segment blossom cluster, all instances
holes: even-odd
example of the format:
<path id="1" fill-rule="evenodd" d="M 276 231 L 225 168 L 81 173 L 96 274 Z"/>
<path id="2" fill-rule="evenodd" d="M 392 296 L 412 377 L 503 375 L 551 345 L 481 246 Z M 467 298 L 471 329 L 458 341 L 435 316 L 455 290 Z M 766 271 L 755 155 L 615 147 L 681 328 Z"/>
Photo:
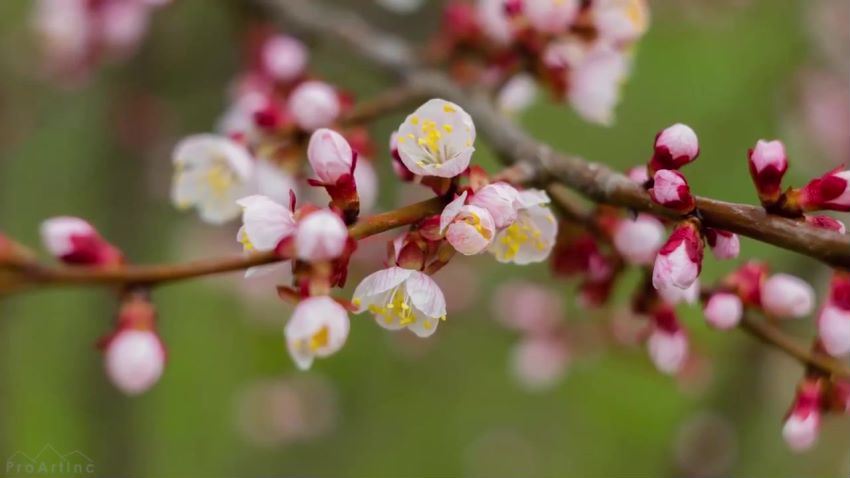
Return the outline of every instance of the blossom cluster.
<path id="1" fill-rule="evenodd" d="M 576 0 L 478 0 L 475 4 L 462 1 L 452 1 L 445 7 L 442 32 L 433 44 L 434 55 L 447 61 L 458 80 L 503 86 L 498 98 L 501 108 L 509 112 L 517 111 L 533 100 L 537 83 L 542 84 L 558 98 L 566 101 L 586 120 L 606 125 L 612 123 L 621 85 L 629 74 L 633 46 L 648 28 L 648 4 L 643 0 L 595 0 L 591 2 Z"/>
<path id="2" fill-rule="evenodd" d="M 333 207 L 343 212 L 347 223 L 355 220 L 361 210 L 367 211 L 373 206 L 377 196 L 377 177 L 368 157 L 373 150 L 368 131 L 359 127 L 343 128 L 340 122 L 351 105 L 352 98 L 332 85 L 312 76 L 307 69 L 309 56 L 306 46 L 294 38 L 260 30 L 251 44 L 250 62 L 234 81 L 228 98 L 229 104 L 219 121 L 215 132 L 191 135 L 178 144 L 173 155 L 175 172 L 171 197 L 179 209 L 196 208 L 202 220 L 217 225 L 237 218 L 241 211 L 237 199 L 256 194 L 263 195 L 281 204 L 288 204 L 291 191 L 303 199 L 302 190 L 308 190 L 316 202 L 329 199 Z M 308 177 L 307 163 L 317 168 L 317 177 Z M 310 190 L 313 185 L 324 186 Z"/>
<path id="3" fill-rule="evenodd" d="M 153 11 L 170 3 L 172 0 L 36 0 L 33 14 L 33 28 L 41 41 L 47 69 L 50 73 L 67 81 L 84 79 L 104 60 L 125 58 L 135 52 L 146 32 Z"/>

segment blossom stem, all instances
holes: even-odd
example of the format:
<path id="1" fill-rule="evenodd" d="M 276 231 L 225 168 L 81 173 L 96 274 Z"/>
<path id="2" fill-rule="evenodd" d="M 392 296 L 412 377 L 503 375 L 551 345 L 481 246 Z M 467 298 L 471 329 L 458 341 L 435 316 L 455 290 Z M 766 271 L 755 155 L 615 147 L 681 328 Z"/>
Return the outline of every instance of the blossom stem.
<path id="1" fill-rule="evenodd" d="M 20 292 L 34 287 L 80 285 L 139 285 L 152 286 L 175 281 L 242 270 L 253 267 L 285 260 L 271 251 L 246 255 L 239 255 L 174 264 L 123 266 L 108 268 L 99 268 L 52 266 L 33 263 L 14 270 L 0 271 L 0 295 Z M 413 223 L 441 211 L 446 201 L 442 198 L 437 197 L 363 219 L 349 228 L 351 236 L 356 239 L 360 239 Z"/>

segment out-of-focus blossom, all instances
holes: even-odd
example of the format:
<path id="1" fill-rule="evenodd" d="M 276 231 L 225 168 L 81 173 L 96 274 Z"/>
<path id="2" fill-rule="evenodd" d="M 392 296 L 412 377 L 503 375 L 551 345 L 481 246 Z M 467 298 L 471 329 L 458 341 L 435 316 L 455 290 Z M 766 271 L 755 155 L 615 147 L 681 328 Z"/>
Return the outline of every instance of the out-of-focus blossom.
<path id="1" fill-rule="evenodd" d="M 627 173 L 627 177 L 636 183 L 641 185 L 645 184 L 649 180 L 648 169 L 646 166 L 642 165 L 630 168 Z"/>
<path id="2" fill-rule="evenodd" d="M 237 235 L 237 241 L 241 243 L 245 251 L 273 251 L 282 240 L 293 235 L 296 229 L 296 224 L 293 212 L 289 209 L 265 196 L 253 195 L 241 199 L 236 202 L 243 208 L 242 220 L 243 224 Z"/>
<path id="3" fill-rule="evenodd" d="M 696 226 L 689 222 L 684 222 L 677 227 L 663 247 L 659 251 L 654 264 L 652 280 L 654 288 L 659 289 L 671 287 L 686 289 L 690 287 L 696 280 L 701 269 L 703 254 L 703 247 L 701 238 Z"/>
<path id="4" fill-rule="evenodd" d="M 493 241 L 496 231 L 494 220 L 489 211 L 481 207 L 465 204 L 467 192 L 464 192 L 445 207 L 440 217 L 440 231 L 445 234 L 447 241 L 459 252 L 465 255 L 473 255 L 484 251 Z"/>
<path id="5" fill-rule="evenodd" d="M 348 230 L 339 215 L 327 209 L 322 209 L 311 212 L 299 220 L 294 238 L 294 243 L 296 255 L 299 259 L 310 262 L 323 261 L 335 259 L 341 256 L 345 250 L 349 238 Z"/>
<path id="6" fill-rule="evenodd" d="M 105 366 L 108 375 L 113 384 L 123 392 L 129 395 L 136 395 L 145 391 L 158 381 L 163 371 L 165 360 L 165 351 L 161 341 L 155 331 L 126 329 L 119 332 L 111 338 L 105 350 Z"/>
<path id="7" fill-rule="evenodd" d="M 459 105 L 440 99 L 431 99 L 406 118 L 399 128 L 396 140 L 401 161 L 410 171 L 417 175 L 449 178 L 459 175 L 468 167 L 473 152 L 476 133 L 472 119 Z"/>
<path id="8" fill-rule="evenodd" d="M 446 303 L 442 292 L 437 284 L 427 275 L 417 271 L 395 267 L 391 267 L 372 274 L 363 279 L 354 292 L 352 302 L 359 314 L 367 310 L 372 313 L 380 326 L 390 330 L 408 329 L 420 337 L 428 337 L 436 331 L 439 322 L 446 319 Z"/>
<path id="9" fill-rule="evenodd" d="M 820 430 L 821 418 L 820 404 L 822 399 L 820 386 L 817 382 L 805 381 L 800 388 L 782 429 L 782 434 L 787 444 L 792 451 L 799 452 L 806 450 L 812 447 L 816 441 Z"/>
<path id="10" fill-rule="evenodd" d="M 327 357 L 339 351 L 345 343 L 349 334 L 350 322 L 346 309 L 331 298 L 326 296 L 313 296 L 302 300 L 295 309 L 292 316 L 284 328 L 284 334 L 289 352 L 298 367 L 303 370 L 309 369 L 315 357 L 323 358 Z"/>
<path id="11" fill-rule="evenodd" d="M 649 337 L 647 344 L 651 360 L 659 371 L 671 375 L 676 373 L 683 367 L 688 355 L 688 338 L 678 321 L 672 309 L 664 307 L 653 313 L 653 329 Z"/>
<path id="12" fill-rule="evenodd" d="M 491 215 L 497 228 L 503 228 L 508 226 L 516 220 L 519 192 L 512 186 L 506 183 L 496 182 L 485 186 L 476 192 L 469 201 L 470 205 L 479 207 L 488 211 Z"/>
<path id="13" fill-rule="evenodd" d="M 597 29 L 602 40 L 619 43 L 636 41 L 647 30 L 649 21 L 649 9 L 646 0 L 594 0 L 591 7 L 593 22 Z"/>
<path id="14" fill-rule="evenodd" d="M 379 180 L 373 165 L 368 159 L 362 158 L 358 158 L 354 173 L 354 178 L 359 199 L 359 207 L 361 213 L 367 213 L 373 210 L 377 202 L 379 191 Z"/>
<path id="15" fill-rule="evenodd" d="M 836 272 L 832 278 L 828 300 L 820 312 L 817 320 L 818 336 L 826 352 L 837 357 L 841 357 L 850 353 L 850 278 L 846 273 Z"/>
<path id="16" fill-rule="evenodd" d="M 399 179 L 405 182 L 410 182 L 415 178 L 415 174 L 410 171 L 401 159 L 398 148 L 398 132 L 394 132 L 391 134 L 389 147 L 392 160 L 392 167 L 394 172 Z"/>
<path id="17" fill-rule="evenodd" d="M 631 68 L 631 61 L 627 53 L 617 50 L 600 46 L 585 54 L 581 62 L 569 69 L 569 76 L 568 81 L 569 87 L 568 96 L 570 103 L 577 113 L 586 120 L 603 125 L 608 126 L 614 122 L 614 111 L 619 101 L 621 87 Z"/>
<path id="18" fill-rule="evenodd" d="M 262 47 L 261 53 L 263 68 L 269 75 L 278 80 L 285 81 L 292 81 L 301 75 L 305 70 L 309 56 L 306 47 L 298 39 L 285 35 L 278 35 L 268 38 Z"/>
<path id="19" fill-rule="evenodd" d="M 568 368 L 570 356 L 567 344 L 561 337 L 541 335 L 524 337 L 513 349 L 511 357 L 511 368 L 515 377 L 524 388 L 531 390 L 542 390 L 550 388 L 562 379 Z"/>
<path id="20" fill-rule="evenodd" d="M 50 254 L 60 260 L 69 264 L 108 266 L 119 264 L 123 259 L 121 252 L 102 238 L 95 228 L 85 220 L 75 217 L 61 216 L 45 220 L 41 226 L 41 236 L 43 244 Z"/>
<path id="21" fill-rule="evenodd" d="M 506 10 L 504 0 L 477 0 L 477 6 L 478 20 L 481 27 L 485 34 L 492 40 L 500 44 L 507 44 L 511 40 L 513 33 L 510 19 Z"/>
<path id="22" fill-rule="evenodd" d="M 801 318 L 811 313 L 815 304 L 814 291 L 808 283 L 797 277 L 788 274 L 780 273 L 772 276 L 765 281 L 761 289 L 761 304 L 765 311 L 773 316 L 780 318 Z"/>
<path id="23" fill-rule="evenodd" d="M 819 178 L 812 180 L 800 191 L 799 198 L 799 205 L 805 210 L 820 210 L 825 209 L 843 211 L 850 211 L 850 171 L 844 169 L 839 167 Z"/>
<path id="24" fill-rule="evenodd" d="M 748 162 L 750 173 L 762 203 L 769 204 L 778 200 L 781 193 L 781 185 L 782 179 L 788 167 L 788 162 L 784 144 L 778 140 L 769 141 L 763 140 L 758 140 L 754 148 L 750 149 L 748 155 Z"/>
<path id="25" fill-rule="evenodd" d="M 173 154 L 175 169 L 172 191 L 172 200 L 178 208 L 196 207 L 204 221 L 216 224 L 221 224 L 238 216 L 241 210 L 236 201 L 250 193 L 250 182 L 254 173 L 254 164 L 250 153 L 244 146 L 228 138 L 209 134 L 197 134 L 182 140 L 176 147 Z"/>
<path id="26" fill-rule="evenodd" d="M 700 151 L 698 139 L 693 129 L 683 123 L 677 123 L 659 132 L 656 136 L 654 147 L 654 153 L 649 163 L 648 169 L 650 174 L 654 174 L 660 170 L 677 170 L 696 159 Z"/>
<path id="27" fill-rule="evenodd" d="M 515 75 L 505 83 L 497 95 L 496 102 L 498 109 L 502 112 L 508 115 L 513 115 L 521 113 L 533 104 L 537 95 L 538 86 L 532 75 L 521 73 Z"/>
<path id="28" fill-rule="evenodd" d="M 522 13 L 528 20 L 532 28 L 542 33 L 555 34 L 561 34 L 565 33 L 575 18 L 579 10 L 580 4 L 580 0 L 531 0 L 522 3 Z"/>
<path id="29" fill-rule="evenodd" d="M 519 191 L 517 219 L 509 226 L 498 233 L 489 249 L 499 262 L 505 263 L 509 262 L 521 265 L 544 261 L 549 255 L 554 245 L 557 234 L 557 222 L 553 214 L 547 205 L 550 201 L 549 197 L 544 191 L 533 189 Z"/>
<path id="30" fill-rule="evenodd" d="M 620 254 L 627 262 L 637 265 L 647 265 L 653 263 L 656 255 L 664 241 L 665 228 L 663 224 L 653 216 L 648 214 L 639 214 L 634 220 L 626 219 L 619 222 L 614 232 L 613 239 L 614 246 Z"/>
<path id="31" fill-rule="evenodd" d="M 695 199 L 691 193 L 687 181 L 683 175 L 677 171 L 673 170 L 662 169 L 655 173 L 653 186 L 650 190 L 650 195 L 653 201 L 665 207 L 684 213 L 691 212 L 695 207 Z"/>
<path id="32" fill-rule="evenodd" d="M 316 80 L 303 82 L 293 90 L 288 99 L 288 110 L 296 124 L 305 131 L 311 132 L 324 127 L 330 126 L 338 117 L 341 111 L 341 103 L 336 90 L 328 84 Z"/>
<path id="33" fill-rule="evenodd" d="M 711 295 L 705 305 L 704 312 L 707 322 L 715 328 L 722 330 L 730 329 L 738 325 L 743 315 L 743 305 L 741 299 L 735 294 L 724 292 L 719 292 Z"/>
<path id="34" fill-rule="evenodd" d="M 850 94 L 847 75 L 835 72 L 817 71 L 805 71 L 801 78 L 801 92 L 802 115 L 806 128 L 806 133 L 827 156 L 831 165 L 846 162 L 850 156 L 850 137 L 847 133 L 850 128 L 850 110 L 847 106 L 850 102 Z M 843 21 L 847 16 L 848 5 L 844 5 L 844 15 L 837 15 L 831 21 Z M 840 5 L 840 1 L 828 2 L 819 2 L 815 5 L 825 6 L 829 4 Z M 844 21 L 845 38 L 848 31 Z M 844 61 L 849 56 L 844 52 Z M 846 44 L 850 42 L 844 41 L 846 51 Z M 841 43 L 836 42 L 834 47 Z M 820 27 L 820 31 L 826 30 Z"/>
<path id="35" fill-rule="evenodd" d="M 503 283 L 495 292 L 492 310 L 498 321 L 511 329 L 530 334 L 544 334 L 552 330 L 564 316 L 564 305 L 561 296 L 554 291 L 542 285 L 530 282 L 518 281 L 511 281 Z"/>
<path id="36" fill-rule="evenodd" d="M 738 235 L 730 232 L 712 228 L 705 228 L 705 236 L 715 258 L 722 260 L 734 259 L 740 254 L 740 243 Z"/>

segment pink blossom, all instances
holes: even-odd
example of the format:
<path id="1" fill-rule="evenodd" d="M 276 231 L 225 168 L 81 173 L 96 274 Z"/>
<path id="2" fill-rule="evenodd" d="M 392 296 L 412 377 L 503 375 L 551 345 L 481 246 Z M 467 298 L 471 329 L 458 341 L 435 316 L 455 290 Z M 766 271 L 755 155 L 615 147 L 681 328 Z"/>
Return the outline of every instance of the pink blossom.
<path id="1" fill-rule="evenodd" d="M 627 177 L 639 185 L 643 185 L 649 181 L 648 168 L 644 165 L 631 167 L 627 172 Z"/>
<path id="2" fill-rule="evenodd" d="M 523 281 L 512 281 L 501 284 L 495 292 L 492 311 L 497 320 L 507 327 L 522 332 L 532 334 L 542 334 L 550 332 L 563 318 L 565 309 L 561 296 L 552 289 L 536 283 Z"/>
<path id="3" fill-rule="evenodd" d="M 654 175 L 654 181 L 652 189 L 649 192 L 653 201 L 665 207 L 684 213 L 691 212 L 695 206 L 695 199 L 691 194 L 689 186 L 684 176 L 677 171 L 664 169 L 660 169 Z"/>
<path id="4" fill-rule="evenodd" d="M 533 104 L 538 91 L 537 82 L 531 75 L 524 73 L 518 73 L 506 82 L 499 92 L 496 101 L 499 110 L 508 115 L 514 115 L 522 112 Z"/>
<path id="5" fill-rule="evenodd" d="M 493 218 L 496 228 L 500 229 L 508 226 L 516 220 L 518 211 L 518 191 L 512 186 L 506 183 L 500 182 L 496 182 L 485 186 L 476 192 L 474 194 L 469 201 L 470 205 L 476 206 L 487 210 Z"/>
<path id="6" fill-rule="evenodd" d="M 531 27 L 540 32 L 551 34 L 561 34 L 566 32 L 575 18 L 579 10 L 580 4 L 579 0 L 533 0 L 523 2 L 522 8 L 522 12 L 529 21 Z"/>
<path id="7" fill-rule="evenodd" d="M 820 430 L 821 420 L 820 403 L 822 399 L 820 387 L 817 382 L 806 381 L 801 386 L 784 424 L 782 431 L 783 438 L 792 451 L 798 452 L 806 450 L 812 447 L 816 441 Z"/>
<path id="8" fill-rule="evenodd" d="M 705 237 L 715 257 L 720 260 L 726 260 L 738 257 L 740 250 L 740 243 L 738 235 L 730 232 L 712 228 L 705 228 Z"/>
<path id="9" fill-rule="evenodd" d="M 277 35 L 268 39 L 263 46 L 261 52 L 263 68 L 270 75 L 276 79 L 284 81 L 290 81 L 295 79 L 303 73 L 307 63 L 308 55 L 306 47 L 298 39 L 285 35 Z"/>
<path id="10" fill-rule="evenodd" d="M 788 167 L 788 162 L 784 144 L 777 140 L 770 141 L 758 140 L 754 148 L 750 149 L 748 153 L 748 163 L 750 173 L 760 197 L 764 200 L 776 201 L 779 197 L 782 179 Z"/>
<path id="11" fill-rule="evenodd" d="M 817 318 L 818 336 L 826 352 L 833 356 L 840 357 L 850 354 L 850 278 L 844 273 L 836 272 L 831 282 L 829 298 Z"/>
<path id="12" fill-rule="evenodd" d="M 310 213 L 298 222 L 294 241 L 296 254 L 299 259 L 310 262 L 330 260 L 340 257 L 344 252 L 349 236 L 345 224 L 339 216 L 330 210 L 322 209 Z"/>
<path id="13" fill-rule="evenodd" d="M 318 81 L 308 81 L 301 84 L 292 91 L 288 100 L 288 110 L 297 125 L 305 131 L 313 131 L 320 128 L 330 126 L 337 118 L 341 111 L 341 105 L 336 90 L 328 84 Z"/>
<path id="14" fill-rule="evenodd" d="M 320 180 L 326 184 L 336 184 L 343 175 L 352 175 L 355 154 L 349 144 L 342 135 L 330 129 L 320 128 L 313 133 L 308 144 L 307 155 L 309 163 Z"/>
<path id="15" fill-rule="evenodd" d="M 696 159 L 700 151 L 697 135 L 689 126 L 677 123 L 659 132 L 656 136 L 653 156 L 649 164 L 649 170 L 653 173 L 664 169 L 677 170 Z"/>
<path id="16" fill-rule="evenodd" d="M 109 340 L 105 350 L 105 365 L 107 374 L 111 381 L 123 392 L 129 395 L 136 395 L 145 391 L 157 382 L 163 371 L 165 360 L 165 351 L 161 341 L 155 332 L 147 330 L 137 330 L 128 328 L 120 331 Z"/>
<path id="17" fill-rule="evenodd" d="M 665 307 L 653 314 L 653 320 L 654 326 L 647 343 L 650 357 L 658 370 L 664 373 L 672 375 L 680 371 L 687 358 L 689 345 L 687 336 L 681 327 L 672 309 Z"/>
<path id="18" fill-rule="evenodd" d="M 541 390 L 550 388 L 562 378 L 568 369 L 570 358 L 569 350 L 566 343 L 560 336 L 531 336 L 523 338 L 519 344 L 514 348 L 511 357 L 511 367 L 514 375 L 523 387 L 530 390 Z"/>
<path id="19" fill-rule="evenodd" d="M 683 289 L 674 286 L 661 288 L 657 291 L 660 297 L 669 305 L 675 305 L 680 303 L 695 304 L 699 298 L 700 292 L 700 286 L 699 279 L 697 279 L 687 288 Z"/>
<path id="20" fill-rule="evenodd" d="M 690 221 L 681 224 L 675 229 L 666 243 L 659 251 L 654 264 L 652 280 L 654 288 L 659 289 L 671 287 L 677 287 L 681 289 L 688 289 L 696 280 L 701 269 L 703 254 L 703 243 L 696 228 Z"/>
<path id="21" fill-rule="evenodd" d="M 723 330 L 729 329 L 735 327 L 740 321 L 743 315 L 743 304 L 740 298 L 735 294 L 724 292 L 719 292 L 711 295 L 704 307 L 704 312 L 707 322 L 715 328 Z"/>
<path id="22" fill-rule="evenodd" d="M 652 263 L 664 240 L 665 228 L 663 224 L 653 216 L 648 214 L 639 214 L 634 220 L 626 219 L 619 222 L 615 230 L 613 237 L 614 246 L 620 254 L 627 262 L 637 265 L 646 265 Z"/>
<path id="23" fill-rule="evenodd" d="M 814 306 L 814 291 L 811 286 L 800 278 L 787 274 L 780 273 L 772 276 L 763 283 L 761 289 L 761 305 L 767 313 L 779 318 L 801 318 L 811 313 Z"/>
<path id="24" fill-rule="evenodd" d="M 122 261 L 122 255 L 120 251 L 104 240 L 96 230 L 86 221 L 77 217 L 61 216 L 45 220 L 41 226 L 41 235 L 43 244 L 50 254 L 62 261 L 71 264 L 102 265 L 114 265 Z"/>
<path id="25" fill-rule="evenodd" d="M 469 205 L 464 205 L 467 195 L 465 191 L 446 207 L 440 217 L 440 231 L 445 233 L 447 241 L 459 252 L 465 255 L 473 255 L 483 252 L 491 244 L 496 233 L 496 226 L 493 218 L 487 210 L 477 206 Z"/>

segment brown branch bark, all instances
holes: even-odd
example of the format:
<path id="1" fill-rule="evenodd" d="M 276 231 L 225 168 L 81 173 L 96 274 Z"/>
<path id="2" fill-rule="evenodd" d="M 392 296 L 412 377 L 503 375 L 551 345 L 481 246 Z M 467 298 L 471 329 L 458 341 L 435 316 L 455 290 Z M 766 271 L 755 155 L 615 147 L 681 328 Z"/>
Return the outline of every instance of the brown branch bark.
<path id="1" fill-rule="evenodd" d="M 575 156 L 558 152 L 533 138 L 497 111 L 485 94 L 461 88 L 442 73 L 420 65 L 412 48 L 403 40 L 372 28 L 357 15 L 324 5 L 318 0 L 258 0 L 264 3 L 271 13 L 294 27 L 350 47 L 372 63 L 399 77 L 417 89 L 459 103 L 475 120 L 477 129 L 507 164 L 522 164 L 536 183 L 543 185 L 557 181 L 595 201 L 652 213 L 664 217 L 675 218 L 680 214 L 654 204 L 644 190 L 624 176 L 599 163 L 589 162 Z M 761 207 L 733 203 L 697 196 L 697 204 L 706 225 L 736 233 L 817 259 L 832 266 L 850 267 L 850 237 L 785 218 L 766 214 Z"/>
<path id="2" fill-rule="evenodd" d="M 99 269 L 95 268 L 60 266 L 50 266 L 34 263 L 8 272 L 5 282 L 0 281 L 0 293 L 18 292 L 37 286 L 91 285 L 159 285 L 169 282 L 240 270 L 285 260 L 272 252 L 263 252 L 249 255 L 236 255 L 229 257 L 194 261 L 181 264 L 146 265 Z M 443 198 L 434 198 L 394 210 L 365 218 L 350 227 L 349 231 L 352 237 L 359 239 L 413 223 L 428 216 L 439 213 L 445 204 Z M 3 284 L 9 288 L 2 289 Z"/>

